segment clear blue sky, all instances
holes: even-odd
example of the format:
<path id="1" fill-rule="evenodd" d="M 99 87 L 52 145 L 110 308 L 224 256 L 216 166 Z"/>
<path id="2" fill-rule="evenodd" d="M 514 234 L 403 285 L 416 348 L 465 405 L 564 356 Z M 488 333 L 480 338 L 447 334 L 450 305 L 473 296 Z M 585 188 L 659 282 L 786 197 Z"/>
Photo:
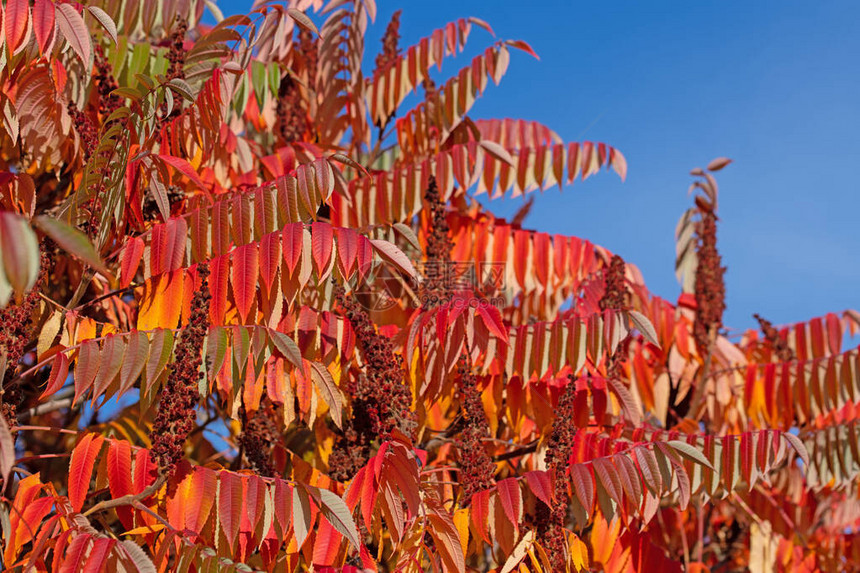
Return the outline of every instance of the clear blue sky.
<path id="1" fill-rule="evenodd" d="M 759 312 L 778 324 L 798 321 L 833 310 L 860 307 L 859 223 L 860 187 L 855 167 L 860 161 L 860 5 L 857 0 L 702 1 L 644 2 L 640 0 L 526 2 L 503 0 L 379 1 L 379 15 L 369 34 L 366 57 L 371 61 L 392 11 L 402 7 L 401 46 L 406 46 L 456 17 L 475 16 L 490 22 L 499 38 L 528 40 L 541 57 L 540 62 L 516 51 L 500 87 L 491 87 L 471 112 L 474 117 L 521 117 L 549 124 L 566 142 L 587 139 L 607 142 L 623 151 L 629 164 L 628 180 L 622 184 L 614 174 L 603 173 L 564 191 L 552 190 L 539 197 L 526 223 L 527 227 L 584 237 L 609 248 L 640 267 L 652 291 L 673 301 L 680 290 L 674 277 L 674 226 L 688 205 L 689 169 L 720 155 L 736 161 L 718 175 L 721 190 L 719 244 L 727 269 L 728 327 L 753 327 L 752 312 Z M 442 67 L 445 79 L 493 40 L 488 34 L 474 27 L 465 57 Z M 246 10 L 250 3 L 221 0 L 218 5 L 228 14 Z M 492 202 L 498 214 L 509 215 L 520 201 Z"/>

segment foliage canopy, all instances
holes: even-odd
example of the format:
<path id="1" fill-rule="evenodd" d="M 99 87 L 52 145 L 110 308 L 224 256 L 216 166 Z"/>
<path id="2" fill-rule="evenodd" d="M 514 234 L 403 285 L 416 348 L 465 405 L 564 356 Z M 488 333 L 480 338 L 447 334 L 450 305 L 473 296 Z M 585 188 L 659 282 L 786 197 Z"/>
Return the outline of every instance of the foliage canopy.
<path id="1" fill-rule="evenodd" d="M 7 0 L 2 15 L 0 170 L 0 517 L 3 565 L 9 570 L 96 571 L 136 570 L 559 571 L 850 570 L 857 560 L 860 368 L 858 350 L 841 347 L 860 319 L 852 310 L 778 328 L 760 318 L 762 329 L 729 339 L 723 327 L 724 270 L 716 243 L 719 158 L 692 173 L 695 202 L 678 224 L 676 266 L 683 293 L 675 303 L 650 294 L 635 266 L 588 240 L 524 229 L 529 204 L 511 221 L 497 217 L 474 197 L 518 196 L 613 170 L 623 179 L 627 168 L 622 152 L 602 142 L 567 142 L 536 121 L 471 119 L 472 104 L 504 76 L 511 58 L 533 53 L 526 42 L 496 39 L 489 25 L 475 18 L 456 21 L 401 49 L 396 12 L 373 64 L 363 59 L 366 28 L 376 18 L 373 0 L 259 2 L 250 14 L 223 18 L 214 4 L 201 2 Z M 490 45 L 442 84 L 431 79 L 460 54 L 473 33 Z M 207 5 L 218 24 L 200 23 Z"/>

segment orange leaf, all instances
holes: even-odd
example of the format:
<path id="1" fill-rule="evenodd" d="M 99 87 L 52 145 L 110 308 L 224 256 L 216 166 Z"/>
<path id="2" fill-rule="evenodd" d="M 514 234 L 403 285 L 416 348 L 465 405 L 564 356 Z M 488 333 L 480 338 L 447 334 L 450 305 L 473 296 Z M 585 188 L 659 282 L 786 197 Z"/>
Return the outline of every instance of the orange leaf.
<path id="1" fill-rule="evenodd" d="M 185 272 L 181 269 L 169 273 L 165 273 L 146 281 L 140 304 L 141 309 L 138 316 L 137 326 L 138 330 L 152 330 L 158 328 L 176 328 L 179 321 L 182 307 Z"/>

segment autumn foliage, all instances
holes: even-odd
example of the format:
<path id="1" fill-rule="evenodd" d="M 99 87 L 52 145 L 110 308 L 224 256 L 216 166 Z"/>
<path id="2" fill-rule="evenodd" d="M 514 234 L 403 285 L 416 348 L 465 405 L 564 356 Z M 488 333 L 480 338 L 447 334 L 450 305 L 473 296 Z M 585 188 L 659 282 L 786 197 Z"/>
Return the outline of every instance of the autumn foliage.
<path id="1" fill-rule="evenodd" d="M 622 152 L 602 142 L 564 142 L 551 128 L 526 120 L 472 118 L 473 103 L 504 76 L 511 59 L 525 66 L 533 50 L 524 41 L 498 39 L 483 20 L 458 19 L 408 47 L 400 44 L 400 11 L 388 23 L 378 55 L 365 57 L 365 32 L 377 15 L 373 0 L 258 2 L 250 14 L 224 18 L 209 2 L 6 0 L 2 13 L 0 168 L 0 521 L 4 569 L 31 571 L 546 571 L 844 571 L 858 569 L 860 354 L 842 345 L 860 322 L 853 310 L 778 327 L 759 317 L 762 330 L 729 337 L 723 324 L 725 263 L 720 256 L 717 173 L 730 162 L 721 158 L 693 171 L 694 203 L 676 228 L 680 297 L 672 302 L 650 294 L 634 264 L 583 238 L 543 233 L 492 215 L 492 199 L 568 185 L 612 169 L 623 179 L 628 169 Z M 474 36 L 488 46 L 469 62 L 457 57 Z"/>

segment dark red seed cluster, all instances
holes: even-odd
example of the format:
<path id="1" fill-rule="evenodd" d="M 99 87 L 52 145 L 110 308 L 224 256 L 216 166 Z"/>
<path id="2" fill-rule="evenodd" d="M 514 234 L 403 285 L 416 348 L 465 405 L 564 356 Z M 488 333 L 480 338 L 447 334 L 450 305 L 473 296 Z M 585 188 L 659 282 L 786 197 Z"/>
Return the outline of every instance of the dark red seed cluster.
<path id="1" fill-rule="evenodd" d="M 550 509 L 539 512 L 538 534 L 542 545 L 546 550 L 555 571 L 564 571 L 566 562 L 566 542 L 563 529 L 569 507 L 570 495 L 567 486 L 570 454 L 577 429 L 574 421 L 576 418 L 574 409 L 576 390 L 576 385 L 573 377 L 569 375 L 569 381 L 559 401 L 548 444 L 545 460 L 546 466 L 553 476 L 555 504 Z"/>
<path id="2" fill-rule="evenodd" d="M 346 295 L 343 287 L 337 285 L 335 293 L 341 312 L 349 321 L 356 336 L 357 344 L 361 350 L 365 365 L 363 371 L 349 381 L 346 388 L 352 399 L 352 416 L 344 425 L 342 434 L 337 441 L 329 461 L 330 475 L 336 479 L 349 479 L 369 456 L 371 443 L 375 440 L 385 439 L 395 428 L 407 436 L 412 436 L 416 425 L 414 414 L 411 409 L 412 397 L 410 389 L 403 383 L 404 375 L 401 357 L 395 354 L 390 340 L 377 332 L 375 326 L 366 312 L 352 297 Z"/>
<path id="3" fill-rule="evenodd" d="M 604 293 L 599 302 L 599 306 L 601 310 L 613 309 L 614 310 L 621 310 L 627 307 L 627 294 L 625 278 L 625 264 L 623 259 L 618 255 L 614 255 L 611 259 L 609 267 L 605 271 L 605 288 Z"/>
<path id="4" fill-rule="evenodd" d="M 104 122 L 111 114 L 122 105 L 122 101 L 120 97 L 111 93 L 119 87 L 117 82 L 112 72 L 112 68 L 105 55 L 102 46 L 96 43 L 94 51 L 94 59 L 95 67 L 94 82 L 98 90 L 98 96 L 99 114 Z"/>
<path id="5" fill-rule="evenodd" d="M 490 437 L 490 428 L 477 387 L 476 380 L 469 358 L 463 355 L 458 364 L 460 401 L 463 430 L 454 442 L 459 452 L 460 482 L 463 489 L 463 501 L 467 503 L 475 493 L 491 488 L 494 482 L 495 467 L 483 444 L 483 440 Z"/>
<path id="6" fill-rule="evenodd" d="M 34 336 L 33 314 L 39 302 L 42 285 L 48 280 L 53 266 L 48 253 L 47 241 L 43 241 L 41 247 L 40 272 L 36 282 L 19 303 L 12 301 L 0 310 L 0 353 L 5 354 L 6 362 L 6 370 L 2 381 L 2 391 L 0 391 L 0 412 L 11 429 L 17 425 L 17 408 L 21 399 L 20 389 L 15 380 L 19 364 Z"/>
<path id="7" fill-rule="evenodd" d="M 67 108 L 77 132 L 81 140 L 81 145 L 85 161 L 88 161 L 91 155 L 96 151 L 98 144 L 98 130 L 89 117 L 83 112 L 79 110 L 74 102 L 70 102 Z"/>
<path id="8" fill-rule="evenodd" d="M 754 318 L 759 322 L 760 327 L 764 334 L 765 338 L 769 343 L 774 352 L 780 361 L 792 361 L 795 357 L 794 353 L 785 341 L 780 337 L 779 332 L 770 322 L 758 314 L 753 314 Z"/>
<path id="9" fill-rule="evenodd" d="M 371 445 L 374 437 L 369 418 L 366 414 L 368 406 L 364 401 L 354 400 L 352 404 L 352 417 L 345 423 L 342 431 L 336 440 L 329 457 L 329 477 L 339 481 L 349 481 L 366 464 L 372 453 Z"/>
<path id="10" fill-rule="evenodd" d="M 305 112 L 299 84 L 287 73 L 281 80 L 276 108 L 276 131 L 283 143 L 301 141 L 309 126 L 308 118 Z"/>
<path id="11" fill-rule="evenodd" d="M 445 203 L 441 198 L 435 178 L 431 176 L 424 197 L 426 202 L 425 207 L 428 212 L 428 232 L 426 248 L 426 259 L 424 273 L 424 279 L 421 286 L 421 296 L 422 306 L 427 310 L 448 302 L 451 296 L 449 279 L 447 270 L 451 263 L 452 242 L 449 236 L 449 226 L 446 214 Z"/>
<path id="12" fill-rule="evenodd" d="M 308 30 L 301 28 L 299 34 L 299 38 L 298 51 L 304 68 L 307 73 L 307 83 L 311 88 L 315 88 L 316 84 L 316 73 L 318 65 L 318 45 L 312 33 Z"/>
<path id="13" fill-rule="evenodd" d="M 425 108 L 426 132 L 428 136 L 428 141 L 435 142 L 439 135 L 441 123 L 440 118 L 440 110 L 438 89 L 433 80 L 428 77 L 423 82 L 423 86 L 425 90 L 425 99 L 424 104 Z"/>
<path id="14" fill-rule="evenodd" d="M 177 16 L 174 26 L 170 36 L 170 48 L 167 55 L 167 59 L 170 64 L 167 75 L 168 79 L 184 79 L 184 69 L 186 53 L 184 46 L 185 37 L 187 32 L 187 21 L 183 18 Z"/>
<path id="15" fill-rule="evenodd" d="M 188 435 L 194 427 L 196 419 L 196 407 L 199 397 L 198 383 L 200 378 L 203 342 L 209 326 L 209 303 L 211 296 L 208 286 L 209 269 L 207 263 L 200 263 L 196 269 L 201 280 L 201 287 L 195 293 L 192 299 L 191 313 L 188 326 L 182 330 L 175 352 L 175 360 L 161 394 L 158 410 L 150 436 L 152 443 L 152 456 L 162 473 L 170 473 L 183 456 L 183 445 Z"/>
<path id="16" fill-rule="evenodd" d="M 709 333 L 713 331 L 717 332 L 722 326 L 722 318 L 725 308 L 725 292 L 724 275 L 726 268 L 721 265 L 721 257 L 717 249 L 716 232 L 716 216 L 712 211 L 702 212 L 702 219 L 699 224 L 697 249 L 698 263 L 695 279 L 695 297 L 697 305 L 697 313 L 694 331 L 694 337 L 701 352 L 706 353 L 709 345 Z"/>
<path id="17" fill-rule="evenodd" d="M 280 436 L 276 425 L 271 416 L 273 406 L 269 400 L 265 399 L 251 417 L 246 417 L 243 406 L 241 414 L 244 421 L 243 430 L 239 437 L 238 441 L 251 468 L 260 475 L 266 477 L 274 477 L 276 473 L 271 463 L 271 453 L 273 445 L 279 440 Z"/>
<path id="18" fill-rule="evenodd" d="M 145 221 L 157 220 L 160 216 L 160 211 L 155 198 L 152 194 L 148 193 L 143 201 L 142 214 Z M 181 187 L 173 185 L 167 185 L 167 193 L 168 204 L 173 208 L 174 204 L 179 202 L 186 198 L 186 192 Z"/>
<path id="19" fill-rule="evenodd" d="M 375 61 L 376 65 L 375 73 L 379 74 L 392 64 L 393 64 L 400 54 L 400 50 L 398 46 L 400 35 L 399 36 L 400 19 L 402 10 L 398 10 L 393 13 L 382 39 L 382 50 L 377 56 Z"/>

